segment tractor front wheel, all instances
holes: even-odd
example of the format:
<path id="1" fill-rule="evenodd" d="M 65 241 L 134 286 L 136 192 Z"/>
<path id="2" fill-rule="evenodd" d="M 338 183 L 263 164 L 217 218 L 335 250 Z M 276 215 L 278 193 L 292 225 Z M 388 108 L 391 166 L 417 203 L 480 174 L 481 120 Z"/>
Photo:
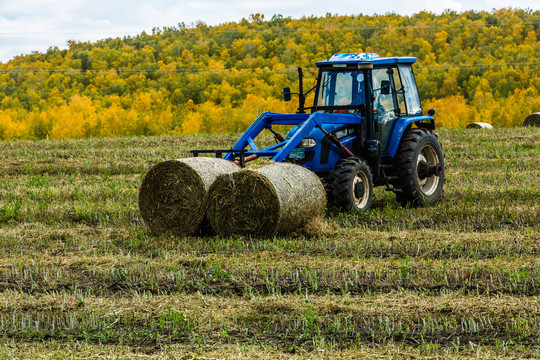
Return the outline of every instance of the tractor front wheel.
<path id="1" fill-rule="evenodd" d="M 445 180 L 445 173 L 444 156 L 441 145 L 434 134 L 430 130 L 419 128 L 408 130 L 405 134 L 404 134 L 395 158 L 395 166 L 397 170 L 398 180 L 397 186 L 395 186 L 397 199 L 402 205 L 430 205 L 438 201 L 442 193 Z"/>
<path id="2" fill-rule="evenodd" d="M 351 157 L 338 162 L 335 170 L 330 173 L 327 179 L 327 186 L 328 202 L 342 210 L 364 211 L 370 208 L 373 198 L 373 178 L 369 166 L 359 158 Z"/>

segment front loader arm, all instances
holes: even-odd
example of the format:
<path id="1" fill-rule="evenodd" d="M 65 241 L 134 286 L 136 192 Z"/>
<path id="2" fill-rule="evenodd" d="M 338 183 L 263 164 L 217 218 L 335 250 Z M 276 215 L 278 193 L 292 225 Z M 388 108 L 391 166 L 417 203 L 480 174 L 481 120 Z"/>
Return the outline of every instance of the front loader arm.
<path id="1" fill-rule="evenodd" d="M 267 152 L 277 153 L 276 145 L 262 150 L 257 149 L 254 144 L 254 140 L 264 129 L 269 128 L 273 125 L 297 125 L 309 118 L 309 114 L 282 114 L 267 112 L 265 112 L 258 117 L 234 145 L 231 149 L 236 150 L 244 150 L 248 145 L 251 147 L 251 151 L 247 151 L 245 155 L 270 156 L 272 155 Z M 233 161 L 235 157 L 235 153 L 227 153 L 224 158 L 228 160 Z M 286 140 L 283 144 L 289 143 Z"/>
<path id="2" fill-rule="evenodd" d="M 309 136 L 312 130 L 316 127 L 322 127 L 323 124 L 359 124 L 360 120 L 358 116 L 350 114 L 336 114 L 316 112 L 312 114 L 282 114 L 265 112 L 254 122 L 235 144 L 232 150 L 240 151 L 245 149 L 249 145 L 252 151 L 245 151 L 244 156 L 253 158 L 261 156 L 266 156 L 271 157 L 271 161 L 282 162 L 288 157 L 292 150 L 296 148 L 301 141 Z M 255 145 L 254 140 L 264 129 L 273 127 L 271 125 L 300 125 L 300 128 L 296 131 L 292 137 L 273 146 L 260 150 Z M 235 152 L 230 152 L 224 158 L 228 160 L 234 161 L 235 157 Z"/>

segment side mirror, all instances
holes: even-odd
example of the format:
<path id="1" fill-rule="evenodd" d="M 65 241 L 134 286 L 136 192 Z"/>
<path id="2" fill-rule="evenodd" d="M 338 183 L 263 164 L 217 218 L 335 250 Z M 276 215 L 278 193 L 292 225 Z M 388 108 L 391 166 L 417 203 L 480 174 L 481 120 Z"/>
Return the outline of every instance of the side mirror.
<path id="1" fill-rule="evenodd" d="M 286 87 L 283 89 L 283 93 L 284 101 L 290 101 L 291 99 L 291 92 L 290 87 Z"/>
<path id="2" fill-rule="evenodd" d="M 429 109 L 428 112 L 428 116 L 434 116 L 436 112 L 434 109 Z"/>
<path id="3" fill-rule="evenodd" d="M 381 81 L 381 94 L 385 95 L 389 95 L 390 93 L 390 81 L 386 80 L 382 80 L 384 81 Z"/>

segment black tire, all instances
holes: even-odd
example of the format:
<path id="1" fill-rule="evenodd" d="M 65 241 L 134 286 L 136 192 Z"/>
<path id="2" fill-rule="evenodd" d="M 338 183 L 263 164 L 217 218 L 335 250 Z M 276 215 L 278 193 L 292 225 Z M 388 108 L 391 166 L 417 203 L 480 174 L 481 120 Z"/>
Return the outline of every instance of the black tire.
<path id="1" fill-rule="evenodd" d="M 336 166 L 336 169 L 328 175 L 326 184 L 328 200 L 329 204 L 346 211 L 350 210 L 359 211 L 364 211 L 370 208 L 373 198 L 373 178 L 369 166 L 359 158 L 353 157 L 339 161 Z"/>
<path id="2" fill-rule="evenodd" d="M 419 128 L 409 130 L 404 134 L 396 154 L 394 165 L 397 171 L 398 180 L 394 187 L 397 201 L 404 206 L 408 204 L 416 206 L 429 205 L 436 203 L 441 197 L 445 180 L 445 173 L 444 156 L 441 145 L 434 134 L 430 130 Z M 430 166 L 433 173 L 427 173 L 426 164 Z M 432 166 L 437 164 L 437 168 Z"/>

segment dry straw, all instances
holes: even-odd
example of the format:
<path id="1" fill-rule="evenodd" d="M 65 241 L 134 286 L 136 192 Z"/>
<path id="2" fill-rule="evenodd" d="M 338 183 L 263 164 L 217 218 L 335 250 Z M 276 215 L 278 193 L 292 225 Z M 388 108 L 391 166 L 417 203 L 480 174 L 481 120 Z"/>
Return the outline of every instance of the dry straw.
<path id="1" fill-rule="evenodd" d="M 307 169 L 296 165 L 284 163 L 273 163 L 254 169 L 246 169 L 237 172 L 219 176 L 208 191 L 208 206 L 207 215 L 211 225 L 218 234 L 223 235 L 244 234 L 248 235 L 269 236 L 278 233 L 287 233 L 303 227 L 322 218 L 326 209 L 326 198 L 323 184 L 315 174 Z"/>
<path id="2" fill-rule="evenodd" d="M 206 206 L 205 201 L 207 191 L 215 179 L 220 175 L 235 171 L 239 169 L 237 165 L 229 161 L 221 159 L 204 157 L 195 157 L 182 159 L 165 161 L 157 164 L 147 173 L 142 183 L 139 194 L 139 207 L 143 218 L 148 227 L 155 233 L 161 233 L 170 232 L 177 235 L 191 235 L 197 232 L 203 222 Z"/>

